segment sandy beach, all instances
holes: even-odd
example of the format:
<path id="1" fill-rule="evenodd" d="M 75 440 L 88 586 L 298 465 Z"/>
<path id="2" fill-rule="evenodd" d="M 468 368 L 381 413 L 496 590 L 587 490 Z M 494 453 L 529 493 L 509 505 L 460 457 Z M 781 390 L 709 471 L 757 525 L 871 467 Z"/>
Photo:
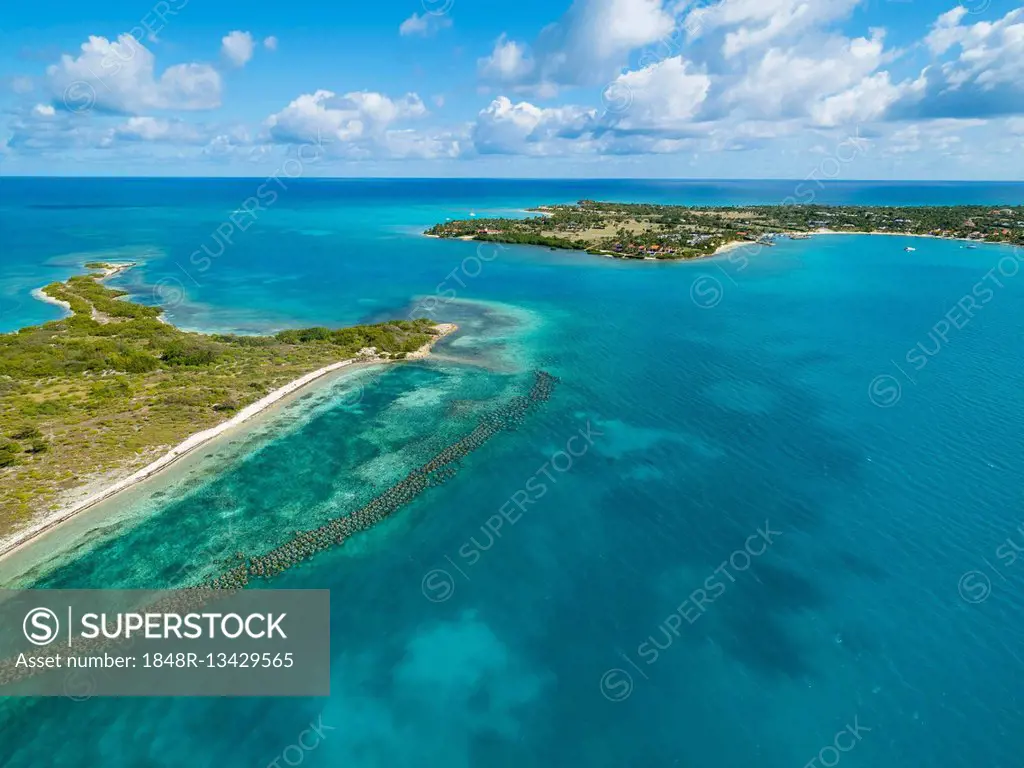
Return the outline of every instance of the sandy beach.
<path id="1" fill-rule="evenodd" d="M 627 259 L 622 254 L 608 251 L 586 252 L 592 255 L 613 259 L 667 263 L 688 263 L 717 257 L 738 249 L 748 247 L 765 247 L 761 243 L 748 240 L 734 240 L 721 245 L 712 253 L 684 259 L 661 259 L 651 256 Z M 944 240 L 957 240 L 975 245 L 988 242 L 963 238 L 953 238 L 934 235 L 897 232 L 878 232 L 831 230 L 825 228 L 803 232 L 783 232 L 777 233 L 783 237 L 795 235 L 807 238 L 822 235 L 871 235 L 926 238 Z M 476 239 L 475 235 L 466 235 L 454 239 L 469 241 Z M 424 233 L 424 236 L 436 239 L 445 239 L 438 236 Z M 987 243 L 995 245 L 1014 245 L 1011 243 Z"/>
<path id="2" fill-rule="evenodd" d="M 720 246 L 710 255 L 711 257 L 716 256 L 747 246 L 753 246 L 758 244 L 755 242 L 743 240 L 739 240 L 737 241 L 731 241 Z"/>
<path id="3" fill-rule="evenodd" d="M 914 237 L 945 240 L 957 240 L 974 243 L 984 242 L 986 241 L 971 240 L 967 238 L 958 238 L 942 237 L 937 235 L 912 233 L 843 230 L 817 229 L 806 234 L 819 235 L 853 235 Z"/>
<path id="4" fill-rule="evenodd" d="M 813 231 L 809 234 L 818 235 L 856 235 L 910 237 L 964 242 L 976 245 L 1005 245 L 1013 247 L 1022 247 L 1012 243 L 981 240 L 976 239 L 947 237 L 937 235 L 912 233 L 890 232 L 842 231 L 823 229 Z"/>
<path id="5" fill-rule="evenodd" d="M 958 241 L 975 245 L 1001 245 L 1021 248 L 1013 243 L 987 241 L 967 238 L 957 238 L 926 234 L 898 232 L 877 232 L 819 229 L 806 232 L 784 232 L 780 233 L 784 238 L 793 235 L 814 237 L 819 236 L 844 235 L 871 236 L 909 237 L 953 241 Z M 740 247 L 758 245 L 752 241 L 732 241 L 718 248 L 711 256 L 717 256 Z"/>
<path id="6" fill-rule="evenodd" d="M 447 239 L 451 240 L 472 241 L 476 239 L 476 235 L 468 235 L 460 236 L 456 238 L 443 238 L 439 235 L 435 235 L 424 232 L 422 236 L 433 239 Z"/>
<path id="7" fill-rule="evenodd" d="M 31 296 L 35 299 L 42 302 L 60 307 L 70 314 L 72 311 L 70 303 L 57 299 L 46 294 L 43 289 L 46 286 L 31 290 Z M 133 261 L 132 263 L 110 264 L 106 264 L 103 268 L 99 270 L 102 276 L 97 279 L 101 282 L 109 279 L 126 270 L 137 265 Z"/>
<path id="8" fill-rule="evenodd" d="M 31 291 L 31 296 L 35 299 L 39 301 L 60 307 L 71 315 L 72 311 L 70 303 L 54 298 L 44 293 L 43 288 L 38 288 Z"/>
<path id="9" fill-rule="evenodd" d="M 93 269 L 92 272 L 100 271 L 102 277 L 96 278 L 101 282 L 110 279 L 118 274 L 139 265 L 135 262 L 110 263 L 102 262 L 96 262 L 104 265 L 98 269 Z"/>
<path id="10" fill-rule="evenodd" d="M 701 259 L 714 257 L 742 247 L 757 245 L 752 241 L 741 240 L 739 241 L 732 241 L 721 246 L 712 253 L 688 259 L 661 259 L 650 256 L 642 258 L 628 259 L 619 253 L 608 251 L 587 252 L 584 248 L 578 250 L 584 252 L 590 255 L 596 255 L 608 258 L 624 260 L 664 262 L 689 262 Z M 423 236 L 433 239 L 448 239 L 466 241 L 473 241 L 477 239 L 475 235 L 465 235 L 454 238 L 443 238 L 437 235 L 423 233 Z M 550 216 L 554 214 L 539 212 L 545 215 Z M 547 247 L 538 245 L 533 247 L 543 248 Z"/>
<path id="11" fill-rule="evenodd" d="M 315 381 L 345 368 L 362 363 L 386 363 L 403 361 L 368 357 L 343 360 L 318 369 L 288 383 L 241 410 L 231 418 L 215 426 L 192 435 L 148 465 L 86 497 L 44 516 L 28 527 L 0 539 L 0 560 L 17 551 L 33 540 L 83 512 L 151 478 L 224 433 L 239 426 Z M 437 324 L 439 333 L 434 339 L 406 356 L 406 360 L 424 359 L 429 356 L 432 346 L 440 339 L 459 329 L 454 323 Z M 116 270 L 106 278 L 122 270 Z"/>

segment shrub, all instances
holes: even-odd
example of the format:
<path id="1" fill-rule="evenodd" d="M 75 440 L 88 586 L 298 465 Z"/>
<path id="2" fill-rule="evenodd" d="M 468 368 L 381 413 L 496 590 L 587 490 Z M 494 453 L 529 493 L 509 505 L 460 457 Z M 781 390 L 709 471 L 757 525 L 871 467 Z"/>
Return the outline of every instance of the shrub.
<path id="1" fill-rule="evenodd" d="M 25 451 L 26 453 L 37 454 L 45 453 L 49 448 L 48 444 L 43 439 L 33 439 L 30 443 L 28 448 Z"/>
<path id="2" fill-rule="evenodd" d="M 324 327 L 315 327 L 304 329 L 283 331 L 277 334 L 275 338 L 284 343 L 294 344 L 299 343 L 306 343 L 314 341 L 329 340 L 332 338 L 332 331 Z"/>
<path id="3" fill-rule="evenodd" d="M 41 432 L 34 426 L 30 425 L 26 425 L 19 428 L 9 436 L 14 440 L 36 439 L 41 437 Z"/>
<path id="4" fill-rule="evenodd" d="M 209 397 L 207 393 L 203 391 L 195 391 L 189 390 L 187 391 L 175 392 L 163 398 L 163 403 L 168 406 L 189 407 L 198 407 L 207 405 L 209 401 Z"/>
<path id="5" fill-rule="evenodd" d="M 241 336 L 240 335 L 217 335 L 213 338 L 218 341 L 244 347 L 264 347 L 271 346 L 274 342 L 276 338 L 261 336 Z"/>
<path id="6" fill-rule="evenodd" d="M 27 400 L 20 403 L 20 411 L 22 415 L 27 417 L 52 416 L 57 416 L 68 412 L 71 407 L 68 402 L 56 399 L 52 399 L 39 402 Z"/>
<path id="7" fill-rule="evenodd" d="M 187 342 L 174 340 L 165 347 L 162 354 L 162 359 L 165 364 L 172 366 L 203 366 L 212 364 L 218 357 L 216 350 L 210 346 L 195 342 Z"/>
<path id="8" fill-rule="evenodd" d="M 160 361 L 151 355 L 135 350 L 127 349 L 108 358 L 112 368 L 129 373 L 145 373 L 153 371 L 159 367 Z"/>
<path id="9" fill-rule="evenodd" d="M 17 463 L 17 454 L 21 453 L 21 448 L 17 443 L 11 442 L 0 444 L 0 467 L 7 467 L 12 466 Z"/>
<path id="10" fill-rule="evenodd" d="M 132 393 L 132 389 L 128 381 L 123 378 L 115 378 L 96 383 L 90 387 L 89 396 L 96 400 L 109 400 L 129 397 Z"/>

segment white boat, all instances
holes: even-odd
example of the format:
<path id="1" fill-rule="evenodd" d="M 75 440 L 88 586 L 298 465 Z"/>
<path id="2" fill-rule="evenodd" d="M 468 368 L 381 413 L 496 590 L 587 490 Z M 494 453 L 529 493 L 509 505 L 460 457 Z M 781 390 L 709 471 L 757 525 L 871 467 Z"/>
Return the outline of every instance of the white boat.
<path id="1" fill-rule="evenodd" d="M 916 251 L 916 248 L 908 246 L 905 249 L 906 252 L 912 252 Z"/>

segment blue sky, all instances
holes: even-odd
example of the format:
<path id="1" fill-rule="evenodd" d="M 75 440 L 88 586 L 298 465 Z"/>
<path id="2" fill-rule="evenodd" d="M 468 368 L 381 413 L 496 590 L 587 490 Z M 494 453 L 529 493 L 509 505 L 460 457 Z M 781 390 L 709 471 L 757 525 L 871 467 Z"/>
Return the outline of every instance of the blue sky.
<path id="1" fill-rule="evenodd" d="M 441 176 L 759 178 L 1023 179 L 1024 169 L 1024 9 L 1018 0 L 768 0 L 518 0 L 514 3 L 473 0 L 415 0 L 332 3 L 177 0 L 91 4 L 39 0 L 7 6 L 0 16 L 0 174 L 265 176 L 289 162 L 307 176 Z"/>

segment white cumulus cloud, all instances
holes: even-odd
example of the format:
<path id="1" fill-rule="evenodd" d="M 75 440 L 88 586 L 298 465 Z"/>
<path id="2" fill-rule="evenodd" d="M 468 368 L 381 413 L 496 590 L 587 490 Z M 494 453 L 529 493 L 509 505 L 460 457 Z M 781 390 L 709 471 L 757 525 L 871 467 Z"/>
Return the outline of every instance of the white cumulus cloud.
<path id="1" fill-rule="evenodd" d="M 265 122 L 270 138 L 280 143 L 300 144 L 314 142 L 326 145 L 330 154 L 363 159 L 392 155 L 391 149 L 405 156 L 424 156 L 432 152 L 440 156 L 449 154 L 453 139 L 411 132 L 400 127 L 403 122 L 419 119 L 428 113 L 418 94 L 411 93 L 399 98 L 392 98 L 376 92 L 362 91 L 339 95 L 327 90 L 319 90 L 313 93 L 301 95 L 280 111 L 270 116 Z"/>
<path id="2" fill-rule="evenodd" d="M 452 21 L 447 15 L 427 13 L 419 14 L 415 12 L 400 25 L 399 32 L 401 36 L 418 36 L 429 37 L 441 30 L 452 26 Z"/>
<path id="3" fill-rule="evenodd" d="M 880 30 L 871 37 L 851 39 L 833 38 L 826 47 L 771 48 L 764 53 L 756 65 L 747 70 L 738 81 L 733 82 L 724 97 L 726 103 L 743 110 L 747 114 L 763 118 L 784 118 L 805 114 L 826 99 L 854 87 L 873 74 L 884 61 L 884 35 Z"/>
<path id="4" fill-rule="evenodd" d="M 79 112 L 95 108 L 102 111 L 121 113 L 133 113 L 150 109 L 204 110 L 221 106 L 221 77 L 211 66 L 196 63 L 180 64 L 167 68 L 157 79 L 154 55 L 133 37 L 126 34 L 112 42 L 102 36 L 91 36 L 81 47 L 81 54 L 76 57 L 64 54 L 60 61 L 47 69 L 48 84 L 57 105 L 63 102 L 70 111 Z"/>
<path id="5" fill-rule="evenodd" d="M 597 114 L 596 110 L 572 106 L 543 109 L 528 102 L 513 103 L 509 98 L 503 96 L 496 99 L 477 116 L 472 137 L 476 151 L 485 154 L 523 154 L 540 156 L 563 154 L 571 151 L 586 152 Z"/>
<path id="6" fill-rule="evenodd" d="M 513 83 L 524 80 L 534 69 L 534 62 L 530 58 L 525 46 L 509 39 L 504 34 L 498 38 L 490 55 L 479 60 L 478 64 L 481 76 L 487 80 L 500 83 Z"/>
<path id="7" fill-rule="evenodd" d="M 484 81 L 519 85 L 546 95 L 554 93 L 559 86 L 604 84 L 619 71 L 632 51 L 670 36 L 675 28 L 676 18 L 664 0 L 576 0 L 566 14 L 557 22 L 546 27 L 531 45 L 509 39 L 504 35 L 499 39 L 491 55 L 478 63 L 480 75 Z"/>
<path id="8" fill-rule="evenodd" d="M 938 17 L 924 43 L 937 61 L 923 71 L 914 87 L 890 112 L 894 118 L 964 118 L 1024 114 L 1024 8 L 1018 8 L 993 21 L 980 20 L 972 24 L 963 24 L 969 17 L 965 9 L 958 7 Z"/>
<path id="9" fill-rule="evenodd" d="M 707 97 L 711 84 L 710 78 L 706 73 L 695 71 L 690 64 L 677 56 L 653 64 L 642 69 L 625 73 L 616 78 L 606 92 L 618 96 L 619 109 L 611 111 L 622 116 L 617 121 L 620 128 L 645 128 L 655 130 L 670 130 L 687 124 L 699 113 Z"/>
<path id="10" fill-rule="evenodd" d="M 242 67 L 252 58 L 255 46 L 255 42 L 252 33 L 235 30 L 222 38 L 221 52 L 224 58 L 236 67 Z"/>
<path id="11" fill-rule="evenodd" d="M 849 15 L 862 0 L 720 0 L 715 3 L 695 8 L 688 13 L 682 27 L 689 40 L 705 37 L 722 38 L 722 53 L 727 57 L 733 57 L 746 51 L 787 42 L 798 41 L 808 33 L 814 33 Z"/>
<path id="12" fill-rule="evenodd" d="M 177 143 L 196 143 L 205 142 L 206 138 L 198 128 L 181 120 L 174 120 L 144 116 L 133 116 L 124 123 L 114 127 L 114 134 L 116 138 L 133 141 L 143 141 Z"/>

